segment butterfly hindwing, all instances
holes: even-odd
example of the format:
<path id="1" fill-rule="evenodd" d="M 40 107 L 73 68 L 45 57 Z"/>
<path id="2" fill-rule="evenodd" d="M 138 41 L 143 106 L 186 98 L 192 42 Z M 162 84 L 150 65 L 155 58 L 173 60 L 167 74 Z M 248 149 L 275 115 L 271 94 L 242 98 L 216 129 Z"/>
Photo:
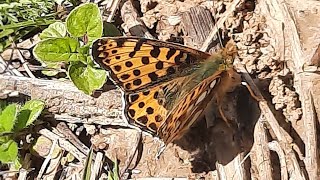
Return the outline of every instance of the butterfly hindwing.
<path id="1" fill-rule="evenodd" d="M 155 40 L 133 37 L 117 37 L 115 38 L 109 37 L 107 38 L 102 38 L 95 41 L 92 46 L 93 51 L 92 52 L 93 59 L 102 67 L 109 71 L 112 80 L 126 92 L 133 91 L 138 91 L 150 86 L 169 81 L 174 78 L 189 75 L 192 71 L 192 66 L 193 66 L 203 60 L 207 59 L 211 55 L 206 53 L 177 44 Z"/>
<path id="2" fill-rule="evenodd" d="M 138 126 L 141 129 L 155 136 L 160 126 L 166 118 L 168 110 L 163 106 L 164 101 L 160 94 L 162 90 L 163 86 L 161 85 L 159 86 L 155 86 L 151 88 L 142 90 L 138 92 L 133 92 L 125 93 L 124 97 L 125 101 L 124 109 L 124 113 L 129 123 L 132 125 Z"/>
<path id="3" fill-rule="evenodd" d="M 181 76 L 180 78 L 176 78 L 168 82 L 163 83 L 156 86 L 150 87 L 142 90 L 138 92 L 128 92 L 124 94 L 125 104 L 124 109 L 125 115 L 130 124 L 137 126 L 141 129 L 153 135 L 157 135 L 159 129 L 163 124 L 168 116 L 168 112 L 170 112 L 174 107 L 177 100 L 180 92 L 179 91 L 182 85 L 186 78 Z"/>
<path id="4" fill-rule="evenodd" d="M 219 84 L 220 80 L 219 72 L 216 74 L 202 81 L 182 98 L 178 99 L 182 99 L 176 103 L 175 107 L 169 114 L 165 121 L 160 128 L 158 132 L 159 132 L 158 136 L 167 144 L 179 138 L 189 129 L 192 124 L 202 116 L 205 109 L 208 104 L 211 100 L 213 96 L 215 87 Z"/>

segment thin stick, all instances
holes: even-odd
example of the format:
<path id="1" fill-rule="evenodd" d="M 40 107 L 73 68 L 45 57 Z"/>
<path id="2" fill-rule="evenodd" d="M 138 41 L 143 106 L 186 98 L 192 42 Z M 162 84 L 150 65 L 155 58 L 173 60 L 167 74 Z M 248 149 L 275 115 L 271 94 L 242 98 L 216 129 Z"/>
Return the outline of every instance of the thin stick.
<path id="1" fill-rule="evenodd" d="M 50 151 L 42 165 L 39 171 L 37 178 L 38 179 L 40 180 L 41 179 L 44 172 L 50 160 L 51 160 L 52 154 L 53 153 L 55 148 L 56 148 L 57 142 L 57 140 L 54 140 L 51 147 Z"/>
<path id="2" fill-rule="evenodd" d="M 9 69 L 9 73 L 10 72 L 17 76 L 21 77 L 25 76 L 22 74 L 11 65 L 6 62 L 0 54 L 0 68 L 1 68 L 5 71 L 7 69 Z M 0 72 L 1 75 L 3 72 Z"/>
<path id="3" fill-rule="evenodd" d="M 215 26 L 212 31 L 209 35 L 207 39 L 205 41 L 200 49 L 200 50 L 206 52 L 208 48 L 213 39 L 218 32 L 219 28 L 223 26 L 223 24 L 229 16 L 230 14 L 234 12 L 237 6 L 241 1 L 242 0 L 234 0 L 231 5 L 228 7 L 226 11 L 223 15 L 218 21 L 215 25 Z"/>
<path id="4" fill-rule="evenodd" d="M 109 24 L 112 20 L 119 5 L 121 0 L 113 0 L 110 10 L 111 12 L 108 17 L 107 20 L 108 23 L 109 21 Z"/>
<path id="5" fill-rule="evenodd" d="M 279 158 L 280 165 L 281 177 L 282 180 L 287 180 L 288 178 L 288 173 L 287 173 L 288 171 L 287 164 L 285 156 L 285 154 L 281 148 L 278 142 L 276 141 L 271 141 L 273 142 L 269 142 L 268 145 L 269 149 L 277 153 Z"/>
<path id="6" fill-rule="evenodd" d="M 142 136 L 142 132 L 140 131 L 139 130 L 138 135 L 136 139 L 136 146 L 133 153 L 131 155 L 126 162 L 126 164 L 122 171 L 121 172 L 120 177 L 123 177 L 124 173 L 126 172 L 133 160 L 138 150 L 139 144 L 141 140 Z"/>
<path id="7" fill-rule="evenodd" d="M 12 46 L 13 50 L 16 50 L 18 53 L 19 58 L 25 70 L 29 76 L 31 78 L 35 79 L 35 77 L 29 68 L 26 61 L 25 60 L 20 51 L 17 47 L 15 43 L 13 41 Z"/>
<path id="8" fill-rule="evenodd" d="M 103 162 L 103 157 L 104 157 L 103 153 L 99 152 L 97 152 L 96 159 L 95 157 L 93 168 L 91 175 L 90 180 L 93 179 L 91 180 L 97 179 L 98 176 L 101 168 L 103 164 L 104 160 Z"/>

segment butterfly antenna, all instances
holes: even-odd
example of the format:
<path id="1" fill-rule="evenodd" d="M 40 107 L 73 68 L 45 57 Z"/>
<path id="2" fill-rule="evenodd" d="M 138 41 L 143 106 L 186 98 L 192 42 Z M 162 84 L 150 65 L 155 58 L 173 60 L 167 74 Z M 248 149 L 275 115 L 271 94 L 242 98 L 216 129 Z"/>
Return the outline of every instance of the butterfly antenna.
<path id="1" fill-rule="evenodd" d="M 214 25 L 215 28 L 216 26 L 217 30 L 217 34 L 221 48 L 224 48 L 222 41 L 222 39 L 220 35 L 219 28 L 217 25 L 217 22 L 215 17 L 213 17 Z"/>

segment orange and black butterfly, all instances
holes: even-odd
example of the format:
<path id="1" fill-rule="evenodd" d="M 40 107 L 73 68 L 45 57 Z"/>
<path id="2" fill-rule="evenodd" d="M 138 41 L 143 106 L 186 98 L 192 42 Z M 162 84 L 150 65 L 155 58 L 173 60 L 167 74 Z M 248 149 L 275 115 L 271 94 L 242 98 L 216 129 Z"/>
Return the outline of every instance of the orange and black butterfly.
<path id="1" fill-rule="evenodd" d="M 124 115 L 129 124 L 138 127 L 142 130 L 160 138 L 167 144 L 179 138 L 187 131 L 194 122 L 202 117 L 207 106 L 213 98 L 220 106 L 220 101 L 224 94 L 240 82 L 240 76 L 236 73 L 232 67 L 225 66 L 225 62 L 233 58 L 225 50 L 211 55 L 207 53 L 184 46 L 178 44 L 136 37 L 105 37 L 97 40 L 93 43 L 91 53 L 94 60 L 97 63 L 108 72 L 111 79 L 123 91 L 124 111 Z"/>

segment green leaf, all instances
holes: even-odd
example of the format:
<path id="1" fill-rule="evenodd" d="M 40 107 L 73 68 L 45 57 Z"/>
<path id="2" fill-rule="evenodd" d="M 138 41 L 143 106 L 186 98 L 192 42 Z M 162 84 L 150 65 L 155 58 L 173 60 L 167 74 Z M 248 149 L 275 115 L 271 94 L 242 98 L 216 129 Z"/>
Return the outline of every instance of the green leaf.
<path id="1" fill-rule="evenodd" d="M 0 115 L 0 132 L 10 132 L 12 130 L 15 123 L 16 118 L 17 114 L 17 106 L 16 104 L 13 104 L 9 105 L 4 109 Z"/>
<path id="2" fill-rule="evenodd" d="M 102 36 L 103 28 L 102 18 L 100 14 L 100 11 L 97 5 L 93 3 L 88 3 L 79 6 L 72 10 L 68 17 L 67 16 L 66 24 L 68 32 L 74 37 L 82 37 L 86 34 L 88 37 L 89 42 L 101 37 Z"/>
<path id="3" fill-rule="evenodd" d="M 0 33 L 0 38 L 2 38 L 11 34 L 15 32 L 14 31 L 13 29 L 6 29 L 1 32 Z"/>
<path id="4" fill-rule="evenodd" d="M 17 131 L 22 129 L 28 126 L 34 122 L 38 117 L 41 113 L 44 108 L 45 105 L 44 102 L 43 102 L 39 100 L 31 100 L 27 102 L 26 102 L 22 108 L 21 109 L 18 115 L 16 124 L 14 130 Z"/>
<path id="5" fill-rule="evenodd" d="M 0 115 L 3 110 L 4 110 L 7 105 L 6 101 L 0 100 Z"/>
<path id="6" fill-rule="evenodd" d="M 87 44 L 79 48 L 79 52 L 83 54 L 89 54 L 90 46 L 90 44 Z"/>
<path id="7" fill-rule="evenodd" d="M 110 170 L 108 170 L 108 180 L 118 180 L 120 179 L 119 174 L 119 168 L 117 158 L 115 158 L 114 163 L 114 165 L 112 171 Z"/>
<path id="8" fill-rule="evenodd" d="M 115 180 L 119 180 L 120 179 L 119 174 L 119 170 L 118 161 L 116 157 L 114 161 L 113 174 L 113 179 Z"/>
<path id="9" fill-rule="evenodd" d="M 49 26 L 49 27 L 42 31 L 42 33 L 40 35 L 40 39 L 44 39 L 53 38 L 65 37 L 67 32 L 66 29 L 66 27 L 64 23 L 60 22 L 56 22 L 50 25 Z"/>
<path id="10" fill-rule="evenodd" d="M 45 64 L 46 68 L 52 68 L 47 70 L 42 70 L 41 72 L 45 75 L 50 76 L 54 76 L 58 74 L 60 72 L 59 69 L 61 69 L 61 62 L 46 62 Z"/>
<path id="11" fill-rule="evenodd" d="M 21 165 L 19 157 L 17 156 L 13 163 L 16 170 L 17 169 L 18 170 L 19 169 L 23 166 Z"/>
<path id="12" fill-rule="evenodd" d="M 103 35 L 107 37 L 111 37 L 122 36 L 121 32 L 116 28 L 116 26 L 111 23 L 107 22 L 104 22 L 103 25 L 104 26 L 103 29 Z"/>
<path id="13" fill-rule="evenodd" d="M 105 70 L 95 69 L 92 67 L 81 62 L 73 62 L 69 67 L 68 73 L 70 78 L 77 88 L 81 90 L 85 93 L 88 94 L 92 94 L 93 91 L 102 87 L 106 80 L 107 75 Z"/>
<path id="14" fill-rule="evenodd" d="M 72 38 L 66 37 L 65 38 L 61 38 L 47 39 L 38 43 L 35 47 L 33 51 L 34 56 L 40 61 L 47 62 L 59 62 L 63 61 L 67 62 L 74 61 L 81 61 L 86 62 L 86 55 L 81 53 L 79 53 L 79 49 L 80 45 L 78 41 Z"/>
<path id="15" fill-rule="evenodd" d="M 93 173 L 91 173 L 93 158 L 93 154 L 94 152 L 92 147 L 91 147 L 88 155 L 86 159 L 86 161 L 84 167 L 84 171 L 83 175 L 82 180 L 90 180 L 91 174 Z"/>
<path id="16" fill-rule="evenodd" d="M 5 163 L 11 163 L 15 161 L 18 157 L 18 147 L 17 143 L 12 140 L 8 140 L 8 141 L 0 145 L 0 162 Z"/>

